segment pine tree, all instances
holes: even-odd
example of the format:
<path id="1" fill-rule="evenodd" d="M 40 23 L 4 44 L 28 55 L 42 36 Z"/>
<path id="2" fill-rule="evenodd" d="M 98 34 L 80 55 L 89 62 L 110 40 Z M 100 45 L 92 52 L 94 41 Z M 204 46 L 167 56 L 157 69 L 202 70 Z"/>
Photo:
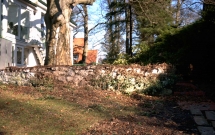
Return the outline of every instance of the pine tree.
<path id="1" fill-rule="evenodd" d="M 173 20 L 171 5 L 171 1 L 165 0 L 157 0 L 153 1 L 149 0 L 139 0 L 137 1 L 133 1 L 132 3 L 135 8 L 135 13 L 137 17 L 140 36 L 141 41 L 144 41 L 146 44 L 151 45 L 152 45 L 155 40 L 155 38 L 167 30 L 168 30 L 169 27 L 171 27 Z"/>
<path id="2" fill-rule="evenodd" d="M 132 32 L 131 27 L 132 29 L 131 16 L 131 8 L 130 4 L 126 0 L 122 1 L 116 0 L 107 0 L 107 8 L 108 10 L 106 15 L 107 23 L 106 27 L 107 31 L 105 37 L 105 42 L 103 42 L 103 47 L 104 49 L 107 53 L 107 59 L 113 59 L 111 60 L 117 59 L 119 53 L 125 53 L 131 56 L 132 54 Z M 125 38 L 122 36 L 125 35 Z"/>

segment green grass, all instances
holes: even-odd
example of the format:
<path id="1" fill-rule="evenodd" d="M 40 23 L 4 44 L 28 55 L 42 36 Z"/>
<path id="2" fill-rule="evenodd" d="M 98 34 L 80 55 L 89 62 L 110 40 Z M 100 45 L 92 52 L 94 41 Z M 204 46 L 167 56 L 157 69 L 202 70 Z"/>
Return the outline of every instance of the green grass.
<path id="1" fill-rule="evenodd" d="M 76 134 L 87 128 L 92 124 L 99 120 L 101 120 L 103 116 L 98 113 L 92 112 L 85 109 L 77 104 L 73 103 L 69 103 L 65 101 L 52 99 L 53 100 L 37 100 L 26 96 L 22 96 L 18 95 L 14 96 L 12 92 L 2 92 L 0 98 L 0 114 L 1 118 L 0 125 L 0 132 L 8 134 L 26 134 L 24 133 L 31 134 L 70 134 L 68 135 Z"/>
<path id="2" fill-rule="evenodd" d="M 54 135 L 61 135 L 59 134 L 68 135 L 75 135 L 80 133 L 88 129 L 93 125 L 102 120 L 110 119 L 115 116 L 120 115 L 128 115 L 134 113 L 136 108 L 134 107 L 128 107 L 115 101 L 113 97 L 102 99 L 106 103 L 96 103 L 85 106 L 81 104 L 75 102 L 71 102 L 52 96 L 46 96 L 43 98 L 36 98 L 31 94 L 17 93 L 13 90 L 7 90 L 7 88 L 2 86 L 5 89 L 0 89 L 0 133 L 6 134 L 25 135 L 23 134 L 34 135 Z"/>

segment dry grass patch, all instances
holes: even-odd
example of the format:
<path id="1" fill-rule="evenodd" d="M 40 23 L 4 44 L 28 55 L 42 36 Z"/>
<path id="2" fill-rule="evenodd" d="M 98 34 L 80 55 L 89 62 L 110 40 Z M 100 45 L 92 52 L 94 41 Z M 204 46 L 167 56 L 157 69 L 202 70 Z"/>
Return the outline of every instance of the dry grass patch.
<path id="1" fill-rule="evenodd" d="M 63 89 L 64 87 L 59 88 L 54 90 L 48 90 L 29 87 L 21 87 L 5 85 L 1 85 L 0 90 L 0 114 L 1 118 L 0 125 L 0 133 L 9 134 L 67 134 L 71 135 L 74 134 L 78 134 L 90 128 L 98 122 L 103 120 L 110 119 L 115 116 L 125 115 L 130 114 L 134 114 L 135 106 L 130 108 L 126 104 L 120 103 L 118 97 L 113 97 L 107 93 L 108 94 L 100 94 L 95 90 L 83 90 L 81 91 L 77 89 L 67 90 Z"/>
<path id="2" fill-rule="evenodd" d="M 16 94 L 10 91 L 1 91 L 0 98 L 0 114 L 1 118 L 0 125 L 0 132 L 8 134 L 54 134 L 76 134 L 90 127 L 94 123 L 102 119 L 102 115 L 98 113 L 93 112 L 93 113 L 89 112 L 87 108 L 84 108 L 75 103 L 68 102 L 66 101 L 53 99 L 51 100 L 43 100 L 32 98 L 28 95 Z"/>

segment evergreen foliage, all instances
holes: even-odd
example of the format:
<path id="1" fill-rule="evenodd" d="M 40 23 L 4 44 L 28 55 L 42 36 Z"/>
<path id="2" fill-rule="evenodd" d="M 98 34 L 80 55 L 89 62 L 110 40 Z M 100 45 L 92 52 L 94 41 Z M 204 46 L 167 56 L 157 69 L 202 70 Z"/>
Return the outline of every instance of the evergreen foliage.
<path id="1" fill-rule="evenodd" d="M 195 78 L 197 80 L 209 81 L 214 80 L 215 73 L 214 68 L 215 58 L 214 54 L 215 50 L 215 40 L 214 36 L 215 30 L 215 5 L 211 4 L 204 4 L 204 9 L 201 14 L 202 17 L 196 21 L 193 21 L 197 18 L 197 14 L 191 16 L 195 17 L 188 19 L 191 24 L 182 26 L 180 21 L 178 25 L 174 19 L 176 13 L 175 9 L 171 5 L 171 1 L 161 0 L 156 1 L 140 0 L 133 0 L 131 4 L 133 9 L 134 13 L 133 17 L 136 17 L 137 23 L 137 29 L 136 34 L 138 38 L 139 43 L 133 46 L 132 50 L 134 54 L 135 54 L 133 58 L 129 58 L 129 55 L 121 53 L 113 60 L 111 62 L 115 64 L 122 64 L 137 63 L 147 65 L 145 64 L 161 63 L 166 62 L 174 65 L 177 69 L 177 73 L 182 74 L 185 79 L 191 79 Z M 192 13 L 177 12 L 182 14 L 180 19 L 184 19 L 185 15 L 191 14 Z M 116 22 L 109 23 L 109 27 L 113 24 L 119 23 L 122 25 L 120 21 Z M 179 20 L 184 24 L 188 20 Z M 114 12 L 106 15 L 114 16 Z M 195 10 L 199 13 L 199 7 Z M 114 54 L 110 54 L 111 57 Z M 185 10 L 188 11 L 189 9 Z M 109 48 L 113 49 L 112 47 Z"/>
<path id="2" fill-rule="evenodd" d="M 126 42 L 124 38 L 123 39 L 123 34 L 128 33 L 127 28 L 128 23 L 130 23 L 126 15 L 126 13 L 128 9 L 129 3 L 127 3 L 124 1 L 113 0 L 109 0 L 107 8 L 108 8 L 108 11 L 106 15 L 107 22 L 106 25 L 106 29 L 105 40 L 106 41 L 102 42 L 103 52 L 104 50 L 107 54 L 107 59 L 109 63 L 113 63 L 114 61 L 115 60 L 119 58 L 119 55 L 120 53 L 125 51 L 126 50 L 126 53 L 130 53 L 127 50 L 129 50 L 129 45 L 127 41 L 127 39 L 126 38 Z"/>
<path id="3" fill-rule="evenodd" d="M 173 16 L 171 6 L 171 1 L 167 0 L 152 1 L 148 0 L 142 0 L 137 2 L 133 2 L 133 6 L 135 10 L 135 12 L 138 22 L 138 28 L 140 39 L 140 43 L 145 45 L 149 45 L 149 46 L 153 44 L 157 36 L 158 36 L 168 30 L 173 24 Z"/>
<path id="4" fill-rule="evenodd" d="M 215 32 L 215 6 L 212 4 L 204 4 L 204 11 L 202 11 L 202 18 L 193 23 L 186 26 L 180 27 L 176 26 L 174 19 L 174 10 L 170 5 L 171 1 L 136 1 L 134 0 L 132 5 L 135 10 L 135 12 L 138 24 L 139 44 L 135 45 L 133 48 L 135 55 L 132 59 L 127 59 L 126 63 L 137 63 L 145 65 L 151 63 L 164 63 L 162 62 L 170 63 L 176 66 L 178 73 L 183 75 L 185 79 L 189 79 L 194 78 L 199 79 L 212 80 L 213 76 L 215 76 L 215 71 L 207 69 L 214 69 L 215 57 L 213 53 L 215 50 L 214 44 L 215 44 L 214 34 Z"/>
<path id="5" fill-rule="evenodd" d="M 159 37 L 156 41 L 153 47 L 148 48 L 145 52 L 141 53 L 135 58 L 133 62 L 140 62 L 145 64 L 152 63 L 160 63 L 165 62 L 170 63 L 176 66 L 179 73 L 192 77 L 210 80 L 215 74 L 215 70 L 208 70 L 215 68 L 213 63 L 215 63 L 215 58 L 214 54 L 215 50 L 215 45 L 214 47 L 215 41 L 214 37 L 215 29 L 215 23 L 209 19 L 203 18 L 190 25 L 183 28 L 179 29 L 173 33 L 166 34 Z"/>

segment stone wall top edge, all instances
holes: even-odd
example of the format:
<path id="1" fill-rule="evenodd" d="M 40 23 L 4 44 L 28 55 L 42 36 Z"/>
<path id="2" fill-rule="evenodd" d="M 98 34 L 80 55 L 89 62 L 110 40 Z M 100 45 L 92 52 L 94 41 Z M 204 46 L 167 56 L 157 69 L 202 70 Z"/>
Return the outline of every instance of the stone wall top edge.
<path id="1" fill-rule="evenodd" d="M 27 70 L 34 71 L 40 70 L 42 69 L 47 71 L 48 70 L 58 70 L 62 68 L 68 68 L 72 69 L 71 68 L 75 70 L 77 69 L 81 70 L 80 69 L 84 70 L 82 69 L 98 69 L 96 70 L 102 69 L 106 69 L 111 68 L 109 69 L 120 68 L 124 69 L 131 68 L 157 68 L 159 66 L 164 66 L 168 67 L 172 65 L 170 65 L 165 63 L 159 63 L 161 64 L 157 64 L 151 65 L 152 64 L 142 66 L 140 65 L 135 64 L 129 65 L 110 65 L 106 64 L 102 65 L 92 65 L 80 66 L 72 65 L 74 66 L 64 65 L 54 65 L 50 66 L 48 65 L 42 66 L 26 67 L 7 67 L 4 69 L 0 69 L 0 71 L 12 72 L 23 71 Z"/>

